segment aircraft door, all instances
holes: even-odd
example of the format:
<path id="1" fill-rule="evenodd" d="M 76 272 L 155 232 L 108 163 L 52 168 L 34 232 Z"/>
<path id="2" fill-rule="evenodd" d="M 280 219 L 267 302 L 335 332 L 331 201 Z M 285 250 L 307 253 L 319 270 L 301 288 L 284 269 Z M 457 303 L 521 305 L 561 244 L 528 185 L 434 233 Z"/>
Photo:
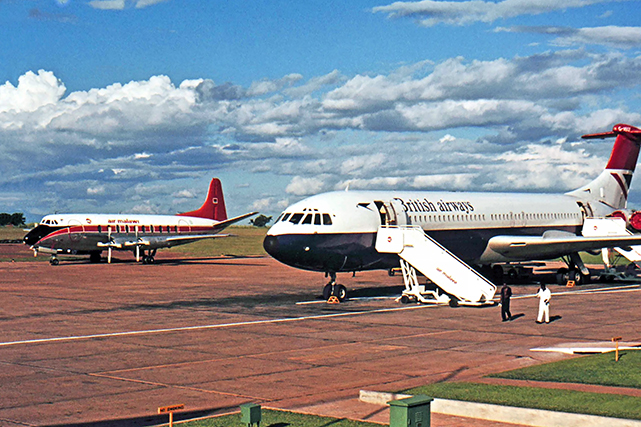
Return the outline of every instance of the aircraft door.
<path id="1" fill-rule="evenodd" d="M 400 200 L 392 199 L 389 203 L 394 212 L 396 222 L 395 226 L 396 225 L 402 226 L 411 224 L 411 223 L 403 205 Z"/>
<path id="2" fill-rule="evenodd" d="M 401 202 L 397 200 L 392 200 L 388 202 L 378 201 L 374 201 L 378 211 L 380 217 L 381 225 L 407 225 L 408 223 L 407 216 L 405 212 L 404 208 Z"/>
<path id="3" fill-rule="evenodd" d="M 373 201 L 376 207 L 380 218 L 380 225 L 396 225 L 396 220 L 394 212 L 390 206 L 386 203 L 382 201 Z"/>

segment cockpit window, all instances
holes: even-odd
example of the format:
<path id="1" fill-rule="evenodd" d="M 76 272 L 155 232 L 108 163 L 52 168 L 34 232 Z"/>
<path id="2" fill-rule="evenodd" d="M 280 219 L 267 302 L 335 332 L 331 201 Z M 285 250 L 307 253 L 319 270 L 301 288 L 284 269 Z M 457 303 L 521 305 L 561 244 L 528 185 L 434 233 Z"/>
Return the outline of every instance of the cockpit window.
<path id="1" fill-rule="evenodd" d="M 321 215 L 317 213 L 314 216 L 314 225 L 321 225 Z"/>
<path id="2" fill-rule="evenodd" d="M 323 224 L 324 225 L 332 225 L 332 221 L 330 215 L 328 214 L 322 214 Z"/>
<path id="3" fill-rule="evenodd" d="M 293 213 L 289 221 L 294 224 L 298 224 L 302 218 L 304 214 L 300 213 L 295 213 L 294 215 Z"/>
<path id="4" fill-rule="evenodd" d="M 292 213 L 285 213 L 282 218 L 283 223 L 284 222 L 287 221 L 287 220 L 291 214 Z"/>
<path id="5" fill-rule="evenodd" d="M 307 214 L 302 222 L 302 224 L 310 224 L 312 223 L 313 215 L 314 214 Z"/>

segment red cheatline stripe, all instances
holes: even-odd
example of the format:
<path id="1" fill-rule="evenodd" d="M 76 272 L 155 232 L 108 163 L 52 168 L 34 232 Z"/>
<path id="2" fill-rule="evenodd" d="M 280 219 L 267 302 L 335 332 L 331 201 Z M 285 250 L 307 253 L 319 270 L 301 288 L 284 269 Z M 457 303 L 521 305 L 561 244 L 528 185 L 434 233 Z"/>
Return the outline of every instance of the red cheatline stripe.
<path id="1" fill-rule="evenodd" d="M 611 174 L 615 179 L 619 185 L 623 193 L 625 199 L 627 200 L 628 192 L 625 184 L 619 175 L 615 173 L 611 172 Z"/>

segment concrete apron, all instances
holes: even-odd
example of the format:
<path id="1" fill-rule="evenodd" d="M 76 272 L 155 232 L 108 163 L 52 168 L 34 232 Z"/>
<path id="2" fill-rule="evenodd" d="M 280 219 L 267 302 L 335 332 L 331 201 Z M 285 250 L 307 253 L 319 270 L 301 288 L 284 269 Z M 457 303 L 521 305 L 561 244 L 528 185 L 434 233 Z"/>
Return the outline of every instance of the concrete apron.
<path id="1" fill-rule="evenodd" d="M 571 413 L 526 408 L 522 408 L 473 402 L 469 402 L 435 398 L 431 403 L 431 412 L 449 415 L 530 426 L 543 427 L 555 426 L 560 427 L 641 427 L 641 421 Z M 360 390 L 359 399 L 363 402 L 382 405 L 386 405 L 389 401 L 411 397 L 411 395 Z"/>

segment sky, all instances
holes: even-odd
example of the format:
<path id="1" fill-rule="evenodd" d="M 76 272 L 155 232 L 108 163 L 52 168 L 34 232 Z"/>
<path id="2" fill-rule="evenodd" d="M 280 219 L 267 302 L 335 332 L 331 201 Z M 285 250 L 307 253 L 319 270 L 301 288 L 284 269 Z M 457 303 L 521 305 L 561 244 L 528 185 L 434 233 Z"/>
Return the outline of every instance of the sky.
<path id="1" fill-rule="evenodd" d="M 221 178 L 229 216 L 256 210 L 275 218 L 286 206 L 316 193 L 344 189 L 544 192 L 566 192 L 585 184 L 600 173 L 608 159 L 613 140 L 580 140 L 582 134 L 606 132 L 619 122 L 641 127 L 641 12 L 641 1 L 575 0 L 417 1 L 151 0 L 0 0 L 0 212 L 23 212 L 28 221 L 39 221 L 43 215 L 54 212 L 175 214 L 201 206 L 211 177 Z M 641 177 L 633 179 L 629 207 L 641 209 Z"/>

